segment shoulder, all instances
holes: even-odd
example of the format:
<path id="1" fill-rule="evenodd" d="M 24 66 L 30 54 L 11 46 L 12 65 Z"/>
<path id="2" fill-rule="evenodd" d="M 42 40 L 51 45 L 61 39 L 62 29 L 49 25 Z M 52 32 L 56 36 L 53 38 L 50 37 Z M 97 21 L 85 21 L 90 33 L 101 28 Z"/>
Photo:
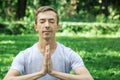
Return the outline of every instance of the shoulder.
<path id="1" fill-rule="evenodd" d="M 70 48 L 63 45 L 59 43 L 61 50 L 59 50 L 63 52 L 60 54 L 63 54 L 66 58 L 69 62 L 70 60 L 71 65 L 72 63 L 72 68 L 74 68 L 78 66 L 84 65 L 83 61 L 80 55 Z"/>
<path id="2" fill-rule="evenodd" d="M 28 57 L 32 52 L 33 54 L 33 49 L 34 51 L 37 47 L 37 43 L 34 44 L 30 47 L 29 47 L 24 50 L 20 51 L 18 55 L 16 56 L 23 56 Z"/>
<path id="3" fill-rule="evenodd" d="M 62 51 L 65 55 L 66 53 L 68 57 L 68 55 L 77 54 L 74 50 L 69 47 L 66 46 L 60 43 L 58 43 L 58 47 L 60 51 Z"/>
<path id="4" fill-rule="evenodd" d="M 60 43 L 58 43 L 58 45 L 60 52 L 62 52 L 63 55 L 67 55 L 65 56 L 72 59 L 73 57 L 73 59 L 77 57 L 77 58 L 81 58 L 81 56 L 79 54 L 69 47 L 67 47 L 64 45 Z"/>
<path id="5" fill-rule="evenodd" d="M 63 51 L 70 51 L 72 49 L 68 47 L 58 42 L 57 41 L 58 47 L 59 49 Z"/>

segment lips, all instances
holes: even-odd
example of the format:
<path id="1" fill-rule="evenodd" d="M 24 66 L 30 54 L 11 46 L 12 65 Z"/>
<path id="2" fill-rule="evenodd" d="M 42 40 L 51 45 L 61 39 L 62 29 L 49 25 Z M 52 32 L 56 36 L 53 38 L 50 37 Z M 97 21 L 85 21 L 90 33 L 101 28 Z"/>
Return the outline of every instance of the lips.
<path id="1" fill-rule="evenodd" d="M 51 31 L 42 31 L 43 33 L 46 32 L 53 32 Z"/>

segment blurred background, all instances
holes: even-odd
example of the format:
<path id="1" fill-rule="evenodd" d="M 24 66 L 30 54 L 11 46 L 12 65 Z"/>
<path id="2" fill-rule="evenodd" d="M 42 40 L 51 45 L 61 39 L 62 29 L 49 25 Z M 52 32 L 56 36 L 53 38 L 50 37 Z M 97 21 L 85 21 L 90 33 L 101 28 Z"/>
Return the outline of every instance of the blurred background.
<path id="1" fill-rule="evenodd" d="M 74 33 L 81 32 L 89 32 L 96 35 L 97 34 L 113 34 L 119 32 L 120 32 L 120 28 L 119 30 L 120 24 L 119 26 L 120 20 L 120 1 L 118 0 L 4 0 L 0 0 L 0 33 L 11 34 L 19 34 L 34 33 L 34 30 L 32 30 L 34 25 L 34 13 L 37 8 L 44 5 L 49 5 L 55 8 L 58 12 L 60 16 L 61 29 L 60 32 L 64 32 L 64 30 L 70 32 L 76 32 Z"/>
<path id="2" fill-rule="evenodd" d="M 7 72 L 14 58 L 20 51 L 25 49 L 33 45 L 38 39 L 37 34 L 34 29 L 34 11 L 41 6 L 47 5 L 53 7 L 58 11 L 60 19 L 60 23 L 61 27 L 57 34 L 57 40 L 67 46 L 70 47 L 78 53 L 83 59 L 87 68 L 88 68 L 95 80 L 114 80 L 119 79 L 120 75 L 120 69 L 119 71 L 120 65 L 120 0 L 0 0 L 0 80 L 2 80 L 4 76 Z M 75 72 L 71 71 L 71 75 Z"/>

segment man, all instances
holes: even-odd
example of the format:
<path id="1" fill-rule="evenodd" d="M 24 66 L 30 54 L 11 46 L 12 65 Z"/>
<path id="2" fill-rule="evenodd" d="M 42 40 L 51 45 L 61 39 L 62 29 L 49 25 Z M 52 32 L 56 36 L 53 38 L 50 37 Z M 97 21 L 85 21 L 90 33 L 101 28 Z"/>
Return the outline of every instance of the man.
<path id="1" fill-rule="evenodd" d="M 84 65 L 84 64 L 80 56 L 71 49 L 57 42 L 56 43 L 55 34 L 56 32 L 59 28 L 59 20 L 58 13 L 52 8 L 48 6 L 42 6 L 44 7 L 40 7 L 36 12 L 35 17 L 35 29 L 39 34 L 39 41 L 36 43 L 31 47 L 19 53 L 14 60 L 10 69 L 6 75 L 4 79 L 5 80 L 36 80 L 34 79 L 41 80 L 93 80 L 93 79 L 89 72 Z M 75 75 L 68 73 L 73 69 L 75 73 Z"/>

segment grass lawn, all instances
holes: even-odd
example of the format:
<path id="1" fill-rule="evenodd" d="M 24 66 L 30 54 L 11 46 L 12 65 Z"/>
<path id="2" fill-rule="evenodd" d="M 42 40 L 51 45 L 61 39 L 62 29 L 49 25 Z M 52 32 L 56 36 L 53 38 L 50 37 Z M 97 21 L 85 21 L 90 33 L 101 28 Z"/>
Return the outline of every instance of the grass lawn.
<path id="1" fill-rule="evenodd" d="M 64 36 L 57 36 L 57 40 L 61 43 L 62 43 L 67 46 L 70 47 L 78 53 L 83 59 L 86 66 L 87 67 L 94 78 L 96 80 L 114 80 L 119 79 L 120 75 L 120 37 L 80 37 L 76 36 L 72 37 Z M 12 61 L 16 55 L 17 55 L 19 51 L 23 50 L 28 47 L 29 47 L 35 43 L 38 39 L 36 35 L 0 35 L 0 80 L 2 80 L 4 76 L 7 72 L 10 66 Z"/>

